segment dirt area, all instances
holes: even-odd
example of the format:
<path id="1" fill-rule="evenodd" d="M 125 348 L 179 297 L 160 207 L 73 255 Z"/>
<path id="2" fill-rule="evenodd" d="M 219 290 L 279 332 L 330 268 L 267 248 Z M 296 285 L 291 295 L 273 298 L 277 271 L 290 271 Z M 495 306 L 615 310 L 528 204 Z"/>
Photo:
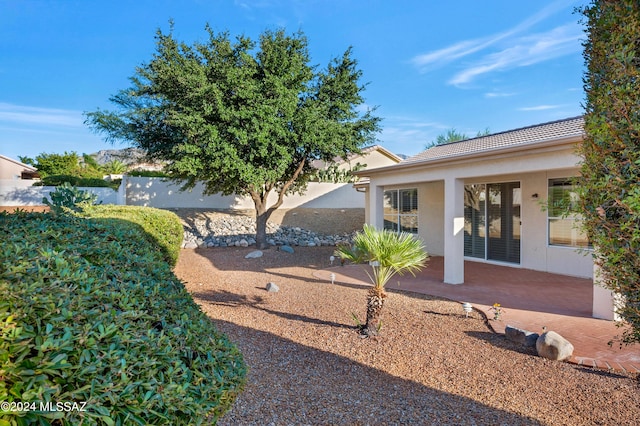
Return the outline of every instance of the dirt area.
<path id="1" fill-rule="evenodd" d="M 259 259 L 246 259 L 245 255 L 256 248 L 182 249 L 175 272 L 198 303 L 220 330 L 239 346 L 249 367 L 248 383 L 230 411 L 218 423 L 222 425 L 312 424 L 353 425 L 425 424 L 481 425 L 486 424 L 531 425 L 636 425 L 640 414 L 640 388 L 637 376 L 612 373 L 544 359 L 496 334 L 488 327 L 484 315 L 475 311 L 466 319 L 458 303 L 415 293 L 390 290 L 386 299 L 380 337 L 363 339 L 357 332 L 353 316 L 364 317 L 367 286 L 321 280 L 313 276 L 314 271 L 328 268 L 332 247 L 297 247 L 293 255 L 271 248 Z M 270 281 L 279 286 L 279 292 L 267 292 L 265 288 Z"/>
<path id="2" fill-rule="evenodd" d="M 365 213 L 364 209 L 317 209 L 298 208 L 294 209 L 276 209 L 268 221 L 276 224 L 291 227 L 298 227 L 324 235 L 330 235 L 348 233 L 354 231 L 361 230 L 365 219 Z M 220 215 L 236 215 L 247 216 L 255 218 L 255 210 L 221 210 L 199 209 L 169 209 L 178 215 L 183 221 L 197 219 L 207 219 L 213 220 Z"/>
<path id="3" fill-rule="evenodd" d="M 47 206 L 41 205 L 43 206 L 0 206 L 0 212 L 13 212 L 19 209 L 24 211 L 33 212 L 47 212 L 51 209 Z"/>

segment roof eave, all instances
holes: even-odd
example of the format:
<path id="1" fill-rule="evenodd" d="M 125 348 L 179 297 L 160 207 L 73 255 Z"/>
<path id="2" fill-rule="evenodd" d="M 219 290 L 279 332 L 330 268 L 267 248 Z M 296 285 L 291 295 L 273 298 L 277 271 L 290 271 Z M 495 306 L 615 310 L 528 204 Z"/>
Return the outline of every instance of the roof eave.
<path id="1" fill-rule="evenodd" d="M 492 156 L 508 154 L 518 152 L 547 149 L 554 146 L 560 146 L 574 144 L 583 140 L 584 134 L 579 135 L 572 135 L 561 138 L 555 138 L 512 146 L 490 149 L 472 153 L 465 153 L 441 158 L 404 162 L 395 165 L 387 166 L 355 172 L 353 174 L 359 177 L 370 177 L 374 175 L 386 173 L 393 171 L 400 171 L 413 168 L 437 166 L 446 163 L 455 163 Z"/>

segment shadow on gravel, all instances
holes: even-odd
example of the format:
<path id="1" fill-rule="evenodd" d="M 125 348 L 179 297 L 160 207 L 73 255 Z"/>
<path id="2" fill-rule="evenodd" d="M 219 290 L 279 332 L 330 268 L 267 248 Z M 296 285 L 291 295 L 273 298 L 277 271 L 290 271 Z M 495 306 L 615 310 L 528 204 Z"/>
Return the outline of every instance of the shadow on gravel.
<path id="1" fill-rule="evenodd" d="M 278 311 L 267 308 L 261 305 L 263 298 L 259 297 L 248 297 L 244 295 L 235 294 L 227 291 L 210 291 L 198 292 L 194 291 L 190 293 L 197 300 L 214 305 L 235 306 L 248 306 L 255 309 L 290 320 L 333 327 L 357 330 L 357 327 L 349 325 L 291 313 Z"/>
<path id="2" fill-rule="evenodd" d="M 576 367 L 576 369 L 582 372 L 590 374 L 604 377 L 615 378 L 626 378 L 629 376 L 622 374 L 618 374 L 613 371 L 610 371 L 602 369 L 596 369 L 589 367 Z M 640 376 L 637 377 L 638 384 L 640 387 Z"/>
<path id="3" fill-rule="evenodd" d="M 527 355 L 532 355 L 537 356 L 536 348 L 530 348 L 507 340 L 503 334 L 499 334 L 489 331 L 485 332 L 471 331 L 467 331 L 464 333 L 471 337 L 487 342 L 496 347 Z"/>
<path id="4" fill-rule="evenodd" d="M 307 346 L 273 334 L 223 321 L 215 321 L 218 328 L 239 346 L 249 367 L 248 383 L 230 411 L 219 420 L 219 425 L 256 424 L 324 424 L 343 425 L 366 424 L 418 424 L 469 425 L 488 424 L 537 425 L 542 423 L 534 419 L 491 407 L 475 400 L 445 392 L 408 380 L 400 378 L 333 353 Z"/>

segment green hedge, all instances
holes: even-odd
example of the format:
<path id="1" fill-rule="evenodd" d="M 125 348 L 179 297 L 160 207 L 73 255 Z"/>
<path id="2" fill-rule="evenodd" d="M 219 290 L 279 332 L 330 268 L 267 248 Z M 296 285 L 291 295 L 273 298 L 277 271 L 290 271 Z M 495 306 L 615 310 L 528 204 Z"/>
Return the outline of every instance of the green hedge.
<path id="1" fill-rule="evenodd" d="M 80 187 L 109 187 L 117 191 L 121 183 L 121 179 L 117 179 L 112 181 L 107 181 L 101 178 L 89 177 L 82 177 L 70 175 L 52 175 L 43 177 L 40 181 L 35 183 L 34 186 L 60 186 L 66 182 L 73 186 Z"/>
<path id="2" fill-rule="evenodd" d="M 146 238 L 154 245 L 154 249 L 160 251 L 165 260 L 173 266 L 176 264 L 183 238 L 183 227 L 179 218 L 175 213 L 165 210 L 147 207 L 115 205 L 89 205 L 84 207 L 81 216 L 96 219 L 117 219 L 119 224 L 122 224 L 122 220 L 141 226 L 144 231 Z"/>
<path id="3" fill-rule="evenodd" d="M 140 170 L 134 170 L 127 172 L 128 175 L 134 177 L 157 177 L 168 178 L 169 176 L 168 174 L 162 171 Z"/>
<path id="4" fill-rule="evenodd" d="M 88 219 L 70 215 L 19 212 L 14 214 L 0 213 L 0 334 L 0 401 L 78 403 L 86 402 L 86 411 L 9 413 L 0 411 L 0 424 L 95 424 L 118 425 L 141 424 L 198 424 L 216 419 L 227 410 L 244 384 L 247 369 L 237 348 L 218 332 L 172 272 L 170 266 L 141 233 L 141 228 L 121 219 Z"/>

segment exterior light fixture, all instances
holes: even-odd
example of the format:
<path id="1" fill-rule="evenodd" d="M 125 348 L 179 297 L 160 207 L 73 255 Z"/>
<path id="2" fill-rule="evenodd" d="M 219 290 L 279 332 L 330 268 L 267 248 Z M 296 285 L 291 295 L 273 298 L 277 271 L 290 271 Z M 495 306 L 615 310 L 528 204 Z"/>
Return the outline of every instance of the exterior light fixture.
<path id="1" fill-rule="evenodd" d="M 470 303 L 466 302 L 465 302 L 463 303 L 462 304 L 462 308 L 465 313 L 465 317 L 468 317 L 469 314 L 472 310 L 472 306 Z"/>
<path id="2" fill-rule="evenodd" d="M 331 255 L 329 259 L 330 259 L 330 263 L 332 266 L 335 259 L 335 256 Z"/>
<path id="3" fill-rule="evenodd" d="M 335 273 L 331 273 L 330 276 L 331 283 L 334 284 L 336 276 L 335 277 Z"/>

